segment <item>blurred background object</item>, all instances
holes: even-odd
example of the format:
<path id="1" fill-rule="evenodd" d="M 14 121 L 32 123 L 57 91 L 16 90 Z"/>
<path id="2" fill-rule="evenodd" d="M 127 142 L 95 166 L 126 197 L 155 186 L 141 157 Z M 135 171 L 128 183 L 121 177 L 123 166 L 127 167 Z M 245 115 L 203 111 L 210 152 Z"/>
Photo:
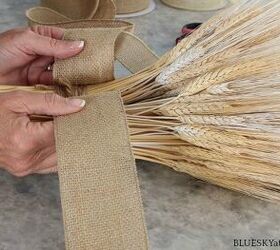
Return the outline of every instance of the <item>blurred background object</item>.
<path id="1" fill-rule="evenodd" d="M 181 28 L 181 33 L 180 38 L 179 36 L 176 40 L 176 45 L 185 38 L 192 34 L 196 29 L 200 27 L 202 23 L 191 23 L 184 25 L 182 29 Z"/>
<path id="2" fill-rule="evenodd" d="M 147 14 L 151 12 L 155 9 L 156 6 L 154 0 L 115 0 L 115 3 L 117 11 L 117 17 L 121 18 L 125 18 L 139 16 Z"/>
<path id="3" fill-rule="evenodd" d="M 162 2 L 172 7 L 178 8 L 181 9 L 197 11 L 207 11 L 220 9 L 226 6 L 228 2 L 229 1 L 223 0 L 162 0 Z"/>
<path id="4" fill-rule="evenodd" d="M 142 11 L 147 8 L 148 8 L 149 4 L 149 0 L 115 0 L 116 7 L 117 9 L 117 13 L 120 14 L 125 14 L 132 13 L 140 11 Z"/>

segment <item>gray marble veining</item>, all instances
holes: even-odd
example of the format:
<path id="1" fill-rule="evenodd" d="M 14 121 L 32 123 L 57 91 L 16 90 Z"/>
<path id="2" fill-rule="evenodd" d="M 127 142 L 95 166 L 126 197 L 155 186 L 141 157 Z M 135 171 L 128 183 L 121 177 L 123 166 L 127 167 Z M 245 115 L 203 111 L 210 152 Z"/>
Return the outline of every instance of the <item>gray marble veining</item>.
<path id="1" fill-rule="evenodd" d="M 279 205 L 264 202 L 205 183 L 184 174 L 177 173 L 164 167 L 155 164 L 139 161 L 138 166 L 140 180 L 144 203 L 151 248 L 153 250 L 215 250 L 246 249 L 233 247 L 233 238 L 279 238 L 280 211 Z M 1 170 L 0 173 L 0 250 L 60 250 L 64 249 L 58 180 L 57 175 L 41 176 L 31 176 L 21 179 L 13 177 Z M 191 12 L 173 9 L 163 5 L 158 0 L 155 12 L 142 17 L 134 18 L 133 22 L 137 25 L 136 33 L 152 47 L 158 54 L 162 54 L 173 46 L 175 38 L 179 35 L 180 29 L 183 24 L 190 22 L 207 20 L 215 12 Z M 35 0 L 0 0 L 0 31 L 2 31 L 25 24 L 24 11 L 39 2 Z"/>

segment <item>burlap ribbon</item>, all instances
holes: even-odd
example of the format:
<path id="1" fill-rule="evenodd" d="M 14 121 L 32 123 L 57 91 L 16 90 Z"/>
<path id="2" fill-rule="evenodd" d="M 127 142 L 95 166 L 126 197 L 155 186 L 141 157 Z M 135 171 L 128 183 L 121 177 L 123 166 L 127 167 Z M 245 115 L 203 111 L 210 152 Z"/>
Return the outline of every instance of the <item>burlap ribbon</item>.
<path id="1" fill-rule="evenodd" d="M 56 142 L 65 233 L 65 241 L 67 250 L 93 250 L 97 249 L 112 250 L 148 250 L 148 244 L 142 205 L 134 160 L 130 146 L 125 113 L 120 95 L 116 92 L 103 94 L 96 96 L 86 96 L 87 107 L 81 112 L 70 116 L 55 118 Z M 133 29 L 133 25 L 127 22 L 112 20 L 96 20 L 74 21 L 68 17 L 75 15 L 67 10 L 68 16 L 59 14 L 59 7 L 55 10 L 43 7 L 30 9 L 27 14 L 30 24 L 47 24 L 66 28 L 64 38 L 68 40 L 85 40 L 85 49 L 78 55 L 68 60 L 57 60 L 53 68 L 53 75 L 58 87 L 59 93 L 68 96 L 86 94 L 86 87 L 90 84 L 100 84 L 114 79 L 114 57 L 118 60 L 132 72 L 136 72 L 155 62 L 157 58 L 143 42 L 130 33 Z"/>
<path id="2" fill-rule="evenodd" d="M 116 11 L 115 5 L 113 0 L 56 0 L 41 0 L 41 5 L 45 10 L 56 14 L 66 19 L 70 20 L 91 19 L 111 19 L 115 17 Z M 53 20 L 52 18 L 48 20 Z"/>
<path id="3" fill-rule="evenodd" d="M 131 29 L 131 25 L 124 22 L 107 21 L 103 22 L 104 26 L 98 27 L 94 27 L 94 25 L 100 25 L 100 23 L 91 22 L 89 23 L 91 27 L 87 28 L 87 27 L 80 28 L 79 23 L 75 23 L 74 28 L 70 28 L 65 31 L 64 39 L 69 40 L 83 40 L 86 44 L 84 50 L 78 55 L 69 60 L 64 60 L 56 61 L 53 70 L 54 78 L 57 84 L 61 87 L 65 87 L 69 91 L 63 94 L 66 95 L 80 95 L 86 93 L 86 86 L 92 84 L 108 82 L 114 79 L 114 65 L 115 45 L 117 39 L 123 31 Z"/>
<path id="4" fill-rule="evenodd" d="M 120 96 L 117 92 L 109 92 L 96 96 L 86 97 L 86 107 L 83 111 L 70 116 L 60 117 L 55 120 L 56 144 L 58 159 L 59 175 L 65 234 L 66 250 L 148 250 L 148 244 L 142 205 L 136 171 L 135 162 L 131 150 L 126 122 L 126 117 Z"/>
<path id="5" fill-rule="evenodd" d="M 148 8 L 149 4 L 149 0 L 115 0 L 116 7 L 117 9 L 117 13 L 119 14 L 123 14 L 132 13 L 144 10 L 144 9 Z"/>
<path id="6" fill-rule="evenodd" d="M 138 38 L 132 33 L 134 27 L 132 23 L 119 20 L 82 20 L 76 21 L 65 18 L 48 8 L 37 7 L 28 10 L 26 14 L 30 25 L 52 25 L 66 29 L 64 38 L 70 40 L 84 40 L 87 45 L 82 53 L 68 61 L 62 61 L 65 65 L 63 69 L 60 68 L 61 62 L 56 62 L 54 69 L 55 78 L 59 87 L 58 91 L 61 95 L 68 96 L 86 93 L 86 85 L 109 81 L 113 79 L 113 58 L 117 60 L 132 73 L 137 72 L 151 65 L 157 61 L 158 57 L 149 49 L 145 43 Z"/>
<path id="7" fill-rule="evenodd" d="M 220 9 L 226 6 L 227 2 L 226 0 L 160 0 L 164 3 L 172 7 L 178 8 L 181 9 L 199 11 L 207 11 Z"/>
<path id="8" fill-rule="evenodd" d="M 87 108 L 79 113 L 70 116 L 57 118 L 55 122 L 56 126 L 56 142 L 64 223 L 65 231 L 65 241 L 67 250 L 91 250 L 95 249 L 114 250 L 148 250 L 146 229 L 134 160 L 129 141 L 129 135 L 127 131 L 126 116 L 122 106 L 122 100 L 119 94 L 113 93 L 106 93 L 96 96 L 86 97 Z M 90 39 L 92 34 L 96 30 L 78 29 L 71 29 L 66 31 L 67 37 L 82 36 L 86 42 L 85 50 L 78 56 L 68 60 L 58 61 L 54 66 L 54 77 L 59 83 L 61 79 L 67 79 L 73 85 L 99 82 L 109 80 L 113 75 L 113 44 L 121 29 L 113 29 L 106 32 L 107 36 L 101 33 L 102 41 L 106 38 L 107 43 L 92 43 Z M 101 52 L 93 55 L 96 61 L 92 61 L 92 46 L 103 50 L 105 45 L 106 53 Z M 84 73 L 75 75 L 80 70 Z M 93 70 L 83 70 L 88 67 Z M 97 29 L 100 33 L 103 30 Z M 99 63 L 98 67 L 94 66 Z"/>
<path id="9" fill-rule="evenodd" d="M 149 0 L 65 0 L 61 1 L 55 0 L 41 0 L 41 6 L 48 8 L 56 12 L 65 17 L 73 20 L 84 19 L 102 19 L 100 18 L 109 19 L 114 18 L 116 13 L 121 14 L 125 14 L 132 13 L 144 10 L 144 9 L 148 8 L 149 4 Z"/>

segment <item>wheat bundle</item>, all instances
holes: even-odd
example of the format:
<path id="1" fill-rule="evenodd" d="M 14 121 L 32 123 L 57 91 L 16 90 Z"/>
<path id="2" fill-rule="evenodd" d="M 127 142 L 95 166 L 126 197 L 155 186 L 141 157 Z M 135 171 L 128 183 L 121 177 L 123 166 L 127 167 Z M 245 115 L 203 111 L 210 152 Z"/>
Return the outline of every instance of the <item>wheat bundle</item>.
<path id="1" fill-rule="evenodd" d="M 159 163 L 217 185 L 263 199 L 280 201 L 280 59 L 280 0 L 247 0 L 229 8 L 211 19 L 152 66 L 129 77 L 102 84 L 88 86 L 88 94 L 118 89 L 121 90 L 127 114 L 132 147 L 136 158 Z M 2 92 L 20 89 L 31 91 L 53 91 L 54 89 L 44 90 L 34 87 L 1 86 Z"/>

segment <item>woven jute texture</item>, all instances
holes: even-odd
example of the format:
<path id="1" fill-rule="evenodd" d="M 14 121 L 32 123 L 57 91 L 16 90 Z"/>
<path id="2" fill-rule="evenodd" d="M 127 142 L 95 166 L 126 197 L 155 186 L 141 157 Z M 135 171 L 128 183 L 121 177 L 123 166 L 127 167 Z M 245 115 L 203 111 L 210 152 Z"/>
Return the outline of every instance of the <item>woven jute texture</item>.
<path id="1" fill-rule="evenodd" d="M 118 92 L 108 92 L 95 96 L 85 97 L 87 105 L 83 111 L 69 116 L 55 118 L 56 143 L 58 162 L 61 196 L 64 222 L 66 250 L 148 250 L 147 236 L 140 193 L 135 164 L 131 149 L 125 114 L 121 98 Z"/>
<path id="2" fill-rule="evenodd" d="M 68 60 L 57 60 L 53 68 L 54 79 L 59 86 L 67 86 L 70 92 L 74 95 L 78 95 L 86 93 L 86 85 L 102 83 L 110 81 L 114 79 L 114 60 L 116 59 L 126 67 L 130 71 L 133 73 L 137 72 L 157 61 L 157 57 L 142 41 L 126 30 L 131 30 L 132 26 L 127 23 L 119 21 L 102 21 L 103 26 L 97 26 L 102 23 L 94 22 L 96 26 L 87 29 L 85 23 L 93 23 L 93 21 L 84 23 L 82 22 L 78 23 L 80 28 L 71 29 L 71 28 L 65 30 L 64 40 L 81 40 L 85 41 L 85 48 L 80 54 Z M 70 94 L 59 91 L 59 93 L 65 96 Z M 69 23 L 64 25 L 71 27 L 73 23 Z M 73 26 L 77 28 L 77 23 Z"/>
<path id="3" fill-rule="evenodd" d="M 116 11 L 115 5 L 113 0 L 56 0 L 41 0 L 41 7 L 45 7 L 57 12 L 66 17 L 70 19 L 76 20 L 83 19 L 99 19 L 103 18 L 108 19 L 114 18 Z"/>
<path id="4" fill-rule="evenodd" d="M 114 79 L 114 62 L 115 42 L 118 35 L 122 32 L 122 28 L 97 28 L 93 29 L 67 29 L 63 37 L 67 40 L 82 40 L 86 42 L 84 50 L 79 54 L 69 60 L 58 60 L 54 67 L 54 78 L 60 83 L 67 81 L 75 85 L 88 85 L 94 83 L 106 82 Z"/>
<path id="5" fill-rule="evenodd" d="M 117 13 L 120 14 L 124 14 L 136 12 L 141 11 L 147 8 L 148 8 L 149 4 L 149 0 L 115 0 L 116 7 L 117 9 Z"/>
<path id="6" fill-rule="evenodd" d="M 85 40 L 85 50 L 76 57 L 74 57 L 67 61 L 59 62 L 54 66 L 60 68 L 57 72 L 54 67 L 55 78 L 60 82 L 69 82 L 78 85 L 92 84 L 100 82 L 103 76 L 98 75 L 100 73 L 108 72 L 103 81 L 112 80 L 112 66 L 115 58 L 122 64 L 132 73 L 140 71 L 156 62 L 158 58 L 147 46 L 147 45 L 133 34 L 132 34 L 134 26 L 131 23 L 119 20 L 90 20 L 74 21 L 67 18 L 49 8 L 40 7 L 36 7 L 27 11 L 26 14 L 30 25 L 51 25 L 67 29 L 65 33 L 64 39 L 73 40 Z M 68 80 L 64 75 L 68 70 L 67 77 L 72 76 Z M 61 64 L 66 64 L 63 70 Z M 93 75 L 96 79 L 91 79 Z M 86 78 L 84 83 L 82 78 Z M 79 61 L 79 65 L 75 64 Z M 93 69 L 98 68 L 98 70 Z M 97 75 L 93 73 L 98 73 Z"/>
<path id="7" fill-rule="evenodd" d="M 135 73 L 144 69 L 152 65 L 158 61 L 158 56 L 141 40 L 130 32 L 122 32 L 119 36 L 116 41 L 115 48 L 115 58 L 132 73 Z"/>
<path id="8" fill-rule="evenodd" d="M 227 2 L 226 0 L 160 0 L 164 3 L 172 7 L 189 10 L 200 11 L 204 11 L 215 10 L 220 9 L 226 6 Z"/>
<path id="9" fill-rule="evenodd" d="M 55 119 L 57 150 L 64 223 L 66 250 L 133 250 L 144 250 L 148 249 L 147 235 L 134 159 L 132 155 L 126 123 L 126 118 L 120 95 L 116 93 L 107 93 L 99 96 L 85 97 L 87 104 L 86 108 L 81 112 L 70 116 Z M 85 94 L 87 85 L 107 82 L 114 78 L 114 57 L 118 60 L 133 73 L 139 71 L 155 62 L 158 58 L 143 42 L 132 34 L 133 25 L 127 22 L 114 20 L 90 20 L 74 21 L 77 16 L 86 15 L 86 13 L 78 13 L 76 17 L 63 9 L 63 4 L 54 7 L 48 4 L 53 1 L 46 1 L 45 6 L 31 9 L 26 13 L 30 24 L 46 24 L 65 28 L 64 40 L 85 40 L 84 50 L 78 55 L 69 59 L 56 61 L 53 68 L 54 79 L 58 86 L 59 93 L 68 96 Z M 99 12 L 100 17 L 106 16 L 103 7 L 103 13 Z M 105 0 L 97 6 L 106 5 Z"/>

